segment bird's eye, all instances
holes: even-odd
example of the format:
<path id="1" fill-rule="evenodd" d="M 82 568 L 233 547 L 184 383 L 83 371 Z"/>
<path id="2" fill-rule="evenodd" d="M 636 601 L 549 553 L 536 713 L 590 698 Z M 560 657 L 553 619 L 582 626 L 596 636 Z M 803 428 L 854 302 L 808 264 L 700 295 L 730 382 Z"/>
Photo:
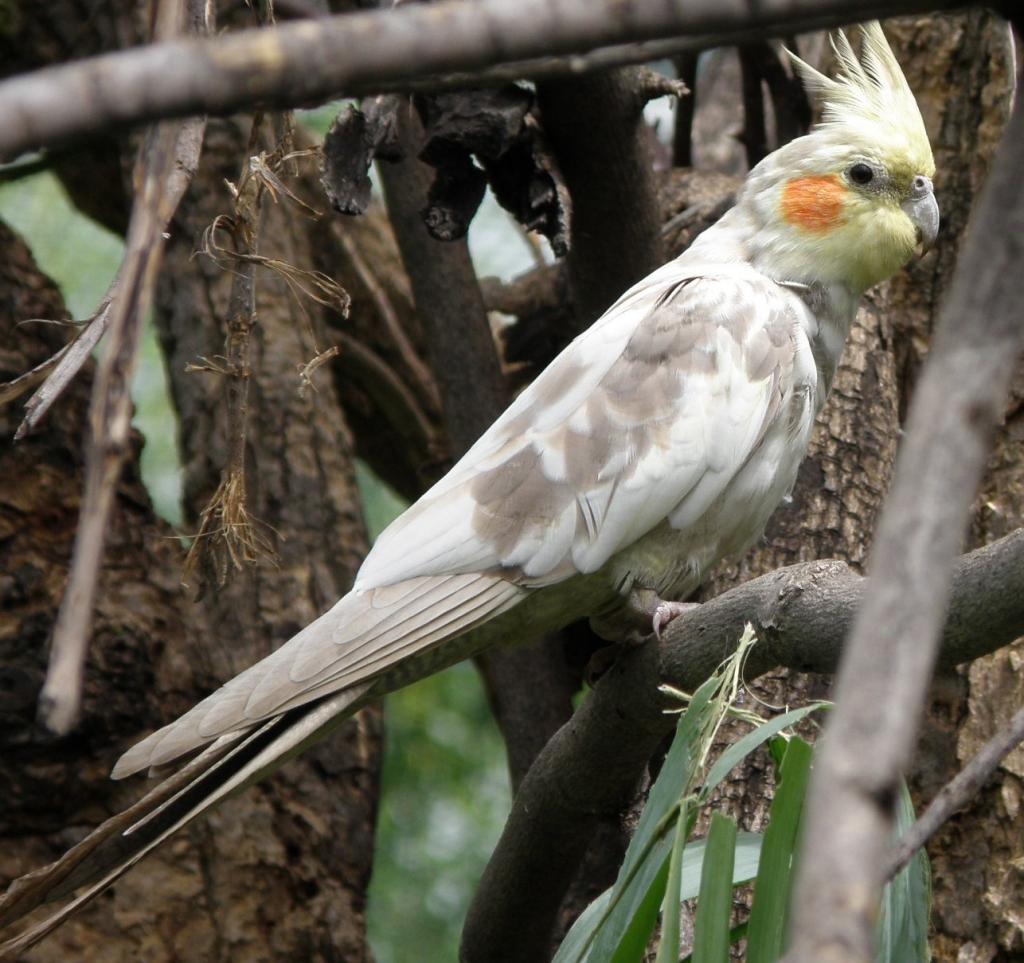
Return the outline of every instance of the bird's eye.
<path id="1" fill-rule="evenodd" d="M 851 181 L 858 185 L 867 185 L 874 179 L 874 172 L 870 166 L 864 163 L 856 163 L 848 170 L 848 175 Z"/>

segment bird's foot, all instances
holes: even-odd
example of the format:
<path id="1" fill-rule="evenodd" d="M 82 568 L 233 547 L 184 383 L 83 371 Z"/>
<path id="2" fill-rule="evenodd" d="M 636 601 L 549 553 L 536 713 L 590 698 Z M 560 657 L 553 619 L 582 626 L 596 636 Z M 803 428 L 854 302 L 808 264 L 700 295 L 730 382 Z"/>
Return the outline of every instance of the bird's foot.
<path id="1" fill-rule="evenodd" d="M 699 603 L 666 601 L 651 589 L 634 588 L 629 593 L 621 607 L 599 619 L 591 619 L 592 626 L 601 637 L 631 644 L 639 644 L 653 634 L 659 641 L 665 627 L 677 617 L 698 607 Z"/>
<path id="2" fill-rule="evenodd" d="M 662 636 L 662 630 L 672 621 L 682 615 L 699 607 L 700 603 L 677 602 L 661 600 L 655 607 L 651 622 L 654 636 L 660 641 Z"/>

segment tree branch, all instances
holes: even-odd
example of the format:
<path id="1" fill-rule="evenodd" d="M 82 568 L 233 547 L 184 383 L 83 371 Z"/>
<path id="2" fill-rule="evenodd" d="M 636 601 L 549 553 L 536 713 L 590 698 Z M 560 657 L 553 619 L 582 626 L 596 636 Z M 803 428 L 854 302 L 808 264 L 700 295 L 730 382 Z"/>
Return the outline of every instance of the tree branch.
<path id="1" fill-rule="evenodd" d="M 959 547 L 1024 338 L 1021 324 L 1018 279 L 1024 271 L 1024 202 L 1015 186 L 1024 163 L 1024 108 L 1018 100 L 997 155 L 938 322 L 936 337 L 908 418 L 907 435 L 872 550 L 871 587 L 856 622 L 836 686 L 837 709 L 830 718 L 811 785 L 807 829 L 795 903 L 797 912 L 788 962 L 871 960 L 877 896 L 883 880 L 898 782 L 911 757 L 938 648 L 953 559 Z"/>
<path id="2" fill-rule="evenodd" d="M 886 879 L 891 879 L 904 868 L 918 849 L 926 844 L 945 822 L 974 798 L 1009 753 L 1024 741 L 1024 708 L 1014 714 L 1009 724 L 985 744 L 959 773 L 942 788 L 922 814 L 900 839 L 896 850 L 890 856 L 884 874 Z"/>
<path id="3" fill-rule="evenodd" d="M 13 78 L 0 85 L 0 158 L 104 129 L 169 117 L 205 113 L 223 115 L 252 105 L 295 107 L 337 96 L 370 93 L 426 75 L 476 70 L 508 61 L 588 52 L 601 47 L 682 35 L 716 34 L 715 43 L 760 39 L 766 31 L 789 32 L 823 28 L 859 20 L 962 6 L 957 0 L 695 0 L 683 5 L 656 0 L 528 0 L 514 5 L 501 0 L 445 0 L 429 5 L 410 4 L 393 9 L 290 22 L 273 29 L 247 30 L 210 40 L 175 41 L 118 52 Z"/>
<path id="4" fill-rule="evenodd" d="M 625 654 L 602 679 L 571 720 L 557 733 L 535 762 L 514 800 L 512 811 L 467 915 L 462 945 L 465 960 L 530 961 L 546 958 L 550 928 L 562 896 L 598 823 L 621 812 L 632 798 L 650 755 L 674 724 L 657 689 L 663 683 L 693 692 L 734 648 L 746 622 L 752 623 L 760 639 L 747 662 L 747 681 L 779 667 L 816 672 L 834 672 L 845 637 L 864 594 L 864 579 L 842 562 L 824 561 L 789 566 L 733 588 L 670 624 L 660 645 L 648 644 Z M 942 665 L 954 665 L 1006 645 L 1024 633 L 1024 529 L 960 558 L 955 566 L 948 614 L 940 652 Z M 488 953 L 466 952 L 473 947 L 489 947 Z"/>
<path id="5" fill-rule="evenodd" d="M 574 305 L 580 329 L 595 320 L 621 293 L 665 262 L 661 230 L 662 222 L 642 112 L 641 79 L 637 70 L 625 68 L 580 78 L 554 80 L 538 85 L 538 98 L 545 135 L 553 147 L 574 204 L 571 220 L 571 241 L 567 263 Z"/>
<path id="6" fill-rule="evenodd" d="M 163 252 L 162 236 L 190 180 L 190 170 L 180 168 L 177 161 L 197 155 L 203 123 L 188 121 L 155 125 L 140 148 L 136 169 L 137 197 L 132 212 L 123 261 L 110 292 L 109 310 L 99 312 L 92 322 L 102 334 L 102 323 L 109 325 L 109 344 L 99 366 L 90 405 L 89 438 L 86 448 L 86 481 L 68 581 L 55 626 L 46 680 L 38 699 L 41 720 L 57 735 L 66 734 L 78 719 L 82 696 L 82 678 L 92 624 L 94 604 L 107 531 L 117 485 L 128 450 L 132 406 L 130 388 L 143 320 L 149 306 Z M 29 413 L 16 437 L 41 416 L 89 356 L 72 345 L 29 403 Z M 166 0 L 157 9 L 156 36 L 172 35 L 186 26 L 196 31 L 206 25 L 197 0 Z M 88 341 L 88 330 L 81 340 Z"/>

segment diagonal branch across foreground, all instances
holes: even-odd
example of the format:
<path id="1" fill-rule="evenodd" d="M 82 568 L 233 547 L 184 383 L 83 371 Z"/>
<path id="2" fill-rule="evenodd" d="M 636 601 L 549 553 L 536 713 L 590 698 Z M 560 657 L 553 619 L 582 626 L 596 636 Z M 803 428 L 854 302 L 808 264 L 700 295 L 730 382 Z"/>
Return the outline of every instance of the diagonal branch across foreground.
<path id="1" fill-rule="evenodd" d="M 107 129 L 171 117 L 205 113 L 220 115 L 255 106 L 295 107 L 320 102 L 333 96 L 374 93 L 425 77 L 455 71 L 476 71 L 511 61 L 585 53 L 604 47 L 677 36 L 707 36 L 710 45 L 833 26 L 880 17 L 947 9 L 964 5 L 956 0 L 632 0 L 526 0 L 512 5 L 504 0 L 441 0 L 436 2 L 293 22 L 270 29 L 251 29 L 209 40 L 181 40 L 140 47 L 34 72 L 0 83 L 0 158 Z"/>
<path id="2" fill-rule="evenodd" d="M 1024 340 L 1019 279 L 1024 271 L 1024 198 L 1017 187 L 1024 164 L 1024 104 L 1019 97 L 968 234 L 949 295 L 939 315 L 936 338 L 909 413 L 906 440 L 896 464 L 894 481 L 881 518 L 870 561 L 871 580 L 845 652 L 836 685 L 837 707 L 829 722 L 811 786 L 804 858 L 797 884 L 792 948 L 786 963 L 859 963 L 870 960 L 878 896 L 884 877 L 898 779 L 910 761 L 940 640 L 954 562 Z"/>

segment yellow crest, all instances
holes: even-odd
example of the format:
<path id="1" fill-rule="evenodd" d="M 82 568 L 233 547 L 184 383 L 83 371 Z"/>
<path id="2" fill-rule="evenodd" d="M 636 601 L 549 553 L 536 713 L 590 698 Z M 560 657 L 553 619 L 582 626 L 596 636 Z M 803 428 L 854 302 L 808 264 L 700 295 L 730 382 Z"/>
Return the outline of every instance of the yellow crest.
<path id="1" fill-rule="evenodd" d="M 815 132 L 820 135 L 833 133 L 844 142 L 874 143 L 878 151 L 894 166 L 904 166 L 916 173 L 933 176 L 934 162 L 923 120 L 915 98 L 878 22 L 873 21 L 860 27 L 863 40 L 860 58 L 854 51 L 845 33 L 839 31 L 830 38 L 837 61 L 836 77 L 829 78 L 794 55 L 790 55 L 809 93 L 820 105 L 823 117 Z"/>

